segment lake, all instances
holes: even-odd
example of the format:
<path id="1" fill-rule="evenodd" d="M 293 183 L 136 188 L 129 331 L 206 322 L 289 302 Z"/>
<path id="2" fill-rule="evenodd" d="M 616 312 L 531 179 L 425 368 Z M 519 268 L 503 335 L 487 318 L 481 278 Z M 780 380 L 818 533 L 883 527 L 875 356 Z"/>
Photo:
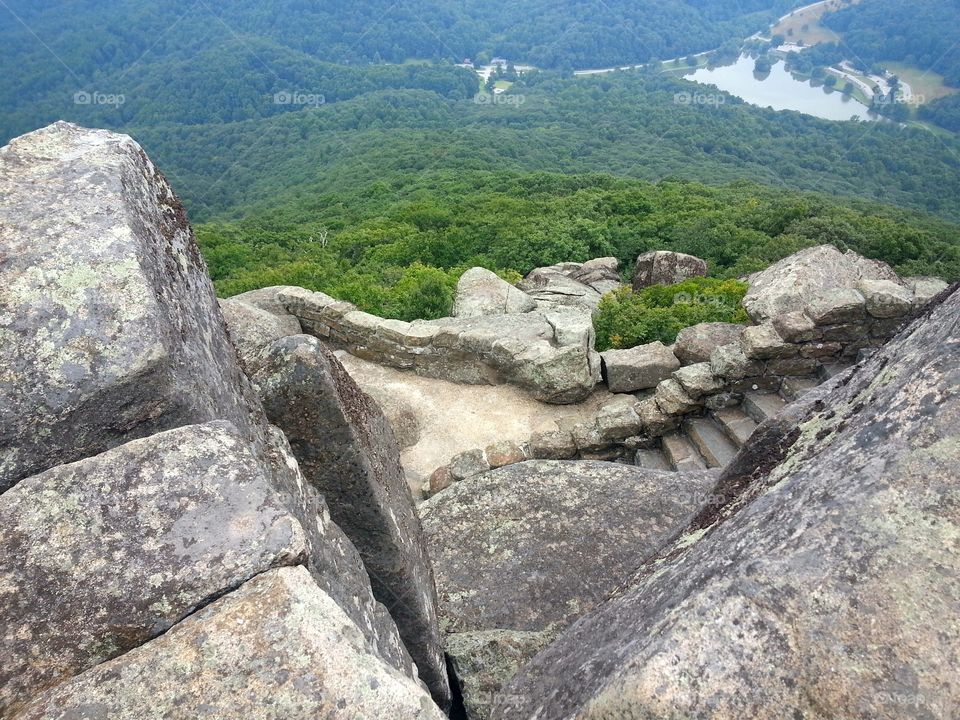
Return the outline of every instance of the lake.
<path id="1" fill-rule="evenodd" d="M 838 91 L 828 91 L 822 86 L 813 86 L 811 82 L 797 79 L 786 68 L 786 63 L 782 60 L 776 62 L 768 76 L 757 75 L 754 71 L 755 59 L 748 55 L 742 55 L 736 62 L 730 65 L 699 69 L 687 75 L 686 79 L 714 86 L 751 104 L 781 110 L 792 110 L 829 120 L 849 120 L 855 116 L 862 120 L 878 120 L 879 116 L 870 112 L 867 106 L 855 99 Z"/>

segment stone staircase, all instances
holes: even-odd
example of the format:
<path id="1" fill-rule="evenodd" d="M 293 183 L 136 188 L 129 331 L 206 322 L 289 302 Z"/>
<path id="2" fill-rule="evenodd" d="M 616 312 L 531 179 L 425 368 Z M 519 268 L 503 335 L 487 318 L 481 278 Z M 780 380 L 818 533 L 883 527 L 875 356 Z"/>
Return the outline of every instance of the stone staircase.
<path id="1" fill-rule="evenodd" d="M 660 447 L 637 451 L 634 462 L 637 466 L 650 469 L 686 471 L 690 470 L 721 469 L 727 466 L 749 439 L 760 423 L 780 412 L 785 406 L 845 369 L 847 364 L 823 365 L 818 377 L 793 377 L 784 379 L 779 392 L 752 391 L 745 394 L 742 403 L 738 406 L 711 411 L 702 416 L 687 418 L 679 429 L 661 438 Z"/>

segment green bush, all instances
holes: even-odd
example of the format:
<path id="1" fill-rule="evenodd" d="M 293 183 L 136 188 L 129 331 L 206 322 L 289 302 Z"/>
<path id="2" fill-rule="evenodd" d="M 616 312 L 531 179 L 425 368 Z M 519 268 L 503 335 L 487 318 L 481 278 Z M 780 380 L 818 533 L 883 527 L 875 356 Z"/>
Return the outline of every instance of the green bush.
<path id="1" fill-rule="evenodd" d="M 747 284 L 734 280 L 721 280 L 709 278 L 699 278 L 668 286 L 655 286 L 635 292 L 628 287 L 608 294 L 603 298 L 594 322 L 597 334 L 597 346 L 599 350 L 624 349 L 659 340 L 667 344 L 674 342 L 678 333 L 684 328 L 704 322 L 722 322 L 745 323 L 749 319 L 740 304 L 747 290 Z"/>

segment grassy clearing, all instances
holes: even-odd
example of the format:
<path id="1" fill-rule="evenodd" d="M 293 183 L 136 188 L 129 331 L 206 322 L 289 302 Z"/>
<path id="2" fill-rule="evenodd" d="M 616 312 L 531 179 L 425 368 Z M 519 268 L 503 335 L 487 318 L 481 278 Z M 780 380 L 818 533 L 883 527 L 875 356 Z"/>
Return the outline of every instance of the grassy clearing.
<path id="1" fill-rule="evenodd" d="M 822 43 L 840 42 L 841 38 L 837 33 L 819 23 L 825 15 L 850 5 L 856 4 L 861 0 L 832 0 L 831 2 L 798 11 L 785 18 L 769 31 L 773 35 L 782 34 L 790 43 L 801 43 L 805 45 L 814 45 Z"/>
<path id="2" fill-rule="evenodd" d="M 943 76 L 931 71 L 925 72 L 918 68 L 901 63 L 885 61 L 881 63 L 891 72 L 899 76 L 902 80 L 910 85 L 915 95 L 922 96 L 925 103 L 929 103 L 941 98 L 960 92 L 960 89 L 950 87 L 944 84 Z"/>

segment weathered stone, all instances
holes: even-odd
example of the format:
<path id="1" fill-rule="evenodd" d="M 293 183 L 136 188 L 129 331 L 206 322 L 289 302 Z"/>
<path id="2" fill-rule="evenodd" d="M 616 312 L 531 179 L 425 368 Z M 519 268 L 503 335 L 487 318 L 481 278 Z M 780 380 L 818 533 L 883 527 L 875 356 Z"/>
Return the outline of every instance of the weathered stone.
<path id="1" fill-rule="evenodd" d="M 418 684 L 383 663 L 340 607 L 313 583 L 303 567 L 275 569 L 254 579 L 180 623 L 163 636 L 116 659 L 92 669 L 36 698 L 20 717 L 26 720 L 62 720 L 100 717 L 115 720 L 143 720 L 149 718 L 256 718 L 266 720 L 302 720 L 340 717 L 347 711 L 351 717 L 384 717 L 425 720 L 442 720 L 445 716 Z"/>
<path id="2" fill-rule="evenodd" d="M 815 389 L 762 426 L 721 479 L 716 491 L 727 503 L 700 516 L 674 545 L 641 568 L 623 593 L 580 621 L 523 669 L 492 713 L 495 718 L 709 717 L 770 719 L 794 717 L 867 718 L 949 718 L 960 702 L 960 680 L 953 661 L 960 624 L 955 608 L 960 592 L 960 547 L 949 539 L 960 534 L 955 505 L 960 417 L 960 334 L 960 295 L 956 293 L 851 373 L 839 376 L 825 390 Z"/>
<path id="3" fill-rule="evenodd" d="M 680 419 L 674 415 L 664 413 L 653 396 L 640 402 L 635 407 L 642 426 L 646 433 L 654 437 L 659 437 L 677 427 Z"/>
<path id="4" fill-rule="evenodd" d="M 621 280 L 619 272 L 619 261 L 614 257 L 605 257 L 588 261 L 567 274 L 572 279 L 589 286 L 602 295 L 617 289 L 621 286 Z"/>
<path id="5" fill-rule="evenodd" d="M 888 280 L 862 280 L 858 286 L 859 292 L 864 296 L 866 309 L 871 316 L 882 319 L 901 318 L 910 313 L 913 307 L 913 291 L 899 283 Z"/>
<path id="6" fill-rule="evenodd" d="M 714 374 L 727 380 L 740 380 L 744 378 L 760 375 L 763 371 L 763 363 L 749 358 L 745 354 L 740 342 L 715 348 L 710 359 L 711 369 Z"/>
<path id="7" fill-rule="evenodd" d="M 584 422 L 576 424 L 572 430 L 572 436 L 577 449 L 580 453 L 601 451 L 609 448 L 611 442 L 603 436 L 596 421 L 591 422 Z"/>
<path id="8" fill-rule="evenodd" d="M 824 292 L 809 301 L 805 311 L 818 326 L 862 322 L 866 316 L 866 302 L 864 297 L 858 290 L 843 288 Z"/>
<path id="9" fill-rule="evenodd" d="M 672 350 L 658 341 L 625 350 L 611 350 L 601 353 L 603 364 L 603 376 L 611 392 L 618 393 L 632 392 L 656 387 L 661 381 L 670 377 L 675 370 L 679 369 L 680 363 Z"/>
<path id="10" fill-rule="evenodd" d="M 708 268 L 706 262 L 693 256 L 677 252 L 667 251 L 652 251 L 640 255 L 636 261 L 633 280 L 633 290 L 637 290 L 656 285 L 672 285 L 691 278 L 706 276 Z"/>
<path id="11" fill-rule="evenodd" d="M 527 459 L 525 451 L 518 445 L 511 441 L 506 440 L 498 442 L 487 447 L 484 453 L 489 467 L 493 469 L 521 462 Z"/>
<path id="12" fill-rule="evenodd" d="M 772 324 L 763 324 L 765 325 L 752 326 L 745 329 L 741 341 L 743 351 L 747 358 L 755 360 L 764 360 L 793 357 L 799 353 L 799 349 L 796 345 L 787 342 L 781 337 Z"/>
<path id="13" fill-rule="evenodd" d="M 532 458 L 543 460 L 568 460 L 577 456 L 577 446 L 570 431 L 551 431 L 535 433 L 530 440 L 530 450 Z"/>
<path id="14" fill-rule="evenodd" d="M 767 375 L 763 376 L 750 377 L 730 382 L 729 391 L 736 394 L 740 394 L 759 391 L 766 392 L 775 393 L 779 391 L 782 384 L 782 377 L 773 375 Z"/>
<path id="15" fill-rule="evenodd" d="M 522 666 L 548 645 L 555 635 L 553 631 L 538 631 L 496 630 L 456 633 L 447 637 L 446 650 L 455 675 L 459 682 L 467 718 L 471 720 L 487 720 L 496 694 L 502 686 L 511 680 Z"/>
<path id="16" fill-rule="evenodd" d="M 429 488 L 431 495 L 438 493 L 453 485 L 455 480 L 449 466 L 442 466 L 433 472 L 429 479 Z"/>
<path id="17" fill-rule="evenodd" d="M 726 384 L 724 380 L 714 375 L 709 362 L 703 362 L 683 367 L 673 373 L 673 378 L 677 380 L 689 396 L 695 400 L 707 395 L 712 395 L 722 390 Z"/>
<path id="18" fill-rule="evenodd" d="M 657 405 L 664 414 L 677 416 L 688 413 L 702 407 L 702 403 L 688 394 L 678 381 L 669 378 L 658 385 L 654 399 Z"/>
<path id="19" fill-rule="evenodd" d="M 473 449 L 459 454 L 452 459 L 449 466 L 451 474 L 454 480 L 458 482 L 465 479 L 481 474 L 490 470 L 490 466 L 484 454 L 483 450 Z"/>
<path id="20" fill-rule="evenodd" d="M 601 437 L 607 440 L 621 440 L 637 434 L 640 430 L 640 420 L 633 407 L 637 400 L 632 396 L 628 395 L 617 398 L 600 409 L 597 415 L 597 428 Z"/>
<path id="21" fill-rule="evenodd" d="M 905 280 L 907 287 L 912 291 L 914 304 L 918 306 L 922 306 L 927 304 L 931 300 L 949 287 L 948 283 L 938 278 L 932 277 L 912 277 Z"/>
<path id="22" fill-rule="evenodd" d="M 308 552 L 304 532 L 260 470 L 243 438 L 226 422 L 180 428 L 131 442 L 97 456 L 49 470 L 24 480 L 0 497 L 0 624 L 0 657 L 0 716 L 10 717 L 16 709 L 47 688 L 149 640 L 226 591 L 271 568 L 303 562 Z"/>
<path id="23" fill-rule="evenodd" d="M 844 344 L 867 339 L 869 332 L 868 323 L 862 322 L 827 326 L 823 328 L 823 338 L 826 343 L 839 342 Z"/>
<path id="24" fill-rule="evenodd" d="M 291 315 L 281 316 L 262 309 L 254 305 L 235 299 L 229 299 L 218 302 L 232 342 L 237 352 L 241 365 L 248 374 L 252 374 L 256 369 L 255 363 L 262 349 L 279 339 L 287 336 L 301 334 L 300 322 Z"/>
<path id="25" fill-rule="evenodd" d="M 853 253 L 842 253 L 830 244 L 801 250 L 751 277 L 749 290 L 742 304 L 756 323 L 764 323 L 780 315 L 806 309 L 811 304 L 833 311 L 841 311 L 829 297 L 844 297 L 844 291 L 854 291 L 862 280 L 896 280 L 896 276 L 886 264 L 868 260 Z M 808 314 L 816 321 L 821 309 Z"/>
<path id="26" fill-rule="evenodd" d="M 904 325 L 905 321 L 901 317 L 896 319 L 878 320 L 870 324 L 869 333 L 871 338 L 875 338 L 887 340 L 895 336 Z"/>
<path id="27" fill-rule="evenodd" d="M 232 296 L 229 300 L 248 304 L 277 316 L 285 322 L 289 322 L 289 318 L 296 320 L 288 310 L 285 303 L 280 296 L 284 292 L 294 292 L 304 290 L 293 286 L 270 286 Z"/>
<path id="28" fill-rule="evenodd" d="M 842 351 L 843 347 L 839 342 L 817 342 L 803 345 L 800 350 L 801 356 L 811 358 L 820 358 L 831 357 L 837 355 Z"/>
<path id="29" fill-rule="evenodd" d="M 389 424 L 376 403 L 359 389 L 333 354 L 315 338 L 301 335 L 278 340 L 266 351 L 254 378 L 269 419 L 286 433 L 306 480 L 326 497 L 332 517 L 358 549 L 370 577 L 374 595 L 390 611 L 406 647 L 438 704 L 446 708 L 450 698 L 436 620 L 436 604 L 433 578 L 413 500 L 400 464 L 399 449 Z"/>
<path id="30" fill-rule="evenodd" d="M 790 343 L 801 343 L 813 341 L 819 338 L 820 333 L 816 325 L 808 315 L 800 310 L 776 316 L 772 320 L 773 327 L 783 340 Z"/>
<path id="31" fill-rule="evenodd" d="M 249 408 L 257 406 L 225 331 L 212 286 L 182 207 L 165 179 L 130 137 L 58 123 L 16 139 L 0 151 L 0 243 L 4 257 L 0 270 L 4 309 L 0 320 L 0 493 L 21 479 L 51 467 L 92 456 L 124 442 L 178 426 L 224 418 L 249 437 L 261 432 Z"/>
<path id="32" fill-rule="evenodd" d="M 578 308 L 587 312 L 595 310 L 599 305 L 602 294 L 590 286 L 557 271 L 547 268 L 539 268 L 534 270 L 518 283 L 517 287 L 536 301 L 538 307 L 545 310 L 561 307 Z"/>
<path id="33" fill-rule="evenodd" d="M 537 304 L 529 295 L 511 285 L 494 273 L 484 268 L 476 267 L 465 272 L 459 280 L 453 308 L 453 317 L 469 317 L 525 313 L 536 309 Z"/>
<path id="34" fill-rule="evenodd" d="M 715 348 L 730 344 L 739 342 L 744 329 L 742 325 L 726 323 L 703 323 L 680 330 L 673 348 L 674 353 L 683 365 L 689 365 L 710 361 L 712 352 Z"/>
<path id="35" fill-rule="evenodd" d="M 718 394 L 705 398 L 705 406 L 708 410 L 715 411 L 738 406 L 743 402 L 743 394 L 731 392 L 723 392 Z"/>
<path id="36" fill-rule="evenodd" d="M 458 484 L 420 506 L 430 551 L 435 563 L 441 606 L 441 625 L 446 634 L 501 631 L 547 633 L 551 635 L 603 601 L 640 564 L 700 509 L 715 480 L 710 475 L 655 472 L 609 463 L 531 461 L 499 469 Z M 522 658 L 511 660 L 506 647 L 492 648 L 495 662 L 505 669 L 497 675 L 487 675 L 486 682 L 498 685 L 514 672 Z"/>
<path id="37" fill-rule="evenodd" d="M 802 376 L 811 375 L 815 373 L 820 362 L 813 358 L 799 357 L 785 358 L 768 361 L 767 366 L 767 373 L 771 375 L 784 376 Z"/>

